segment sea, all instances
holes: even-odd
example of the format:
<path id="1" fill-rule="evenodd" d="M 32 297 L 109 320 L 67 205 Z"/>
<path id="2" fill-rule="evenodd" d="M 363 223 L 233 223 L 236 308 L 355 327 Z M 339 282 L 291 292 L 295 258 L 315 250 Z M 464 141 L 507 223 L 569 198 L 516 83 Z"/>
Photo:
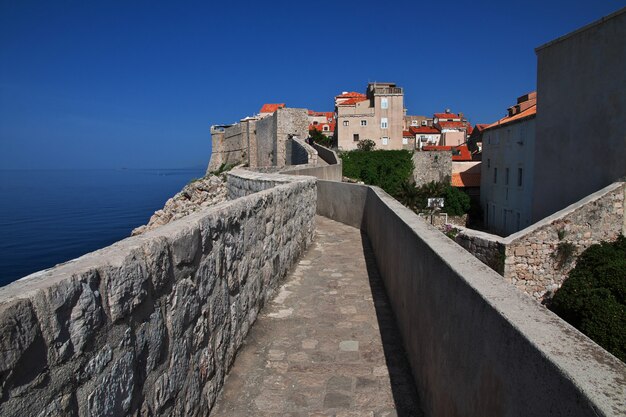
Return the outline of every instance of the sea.
<path id="1" fill-rule="evenodd" d="M 189 182 L 204 175 L 204 169 L 139 169 L 95 170 L 0 170 L 0 287 L 34 272 L 49 268 L 111 244 L 130 235 L 133 229 L 148 222 L 152 214 Z"/>

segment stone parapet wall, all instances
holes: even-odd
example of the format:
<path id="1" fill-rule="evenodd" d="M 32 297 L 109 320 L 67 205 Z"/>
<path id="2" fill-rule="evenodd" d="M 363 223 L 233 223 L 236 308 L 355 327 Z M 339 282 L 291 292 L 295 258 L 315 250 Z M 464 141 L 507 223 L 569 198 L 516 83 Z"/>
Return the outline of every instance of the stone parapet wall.
<path id="1" fill-rule="evenodd" d="M 288 157 L 287 165 L 301 165 L 305 164 L 316 165 L 318 164 L 318 151 L 308 144 L 303 140 L 296 137 L 292 137 L 288 144 L 289 149 L 287 153 Z"/>
<path id="2" fill-rule="evenodd" d="M 310 243 L 314 232 L 316 186 L 314 178 L 296 177 L 295 182 L 275 183 L 276 187 L 206 209 L 138 236 L 132 237 L 54 268 L 33 274 L 0 289 L 0 416 L 101 416 L 160 415 L 183 416 L 208 414 L 239 348 L 261 308 L 269 299 L 288 270 Z"/>
<path id="3" fill-rule="evenodd" d="M 424 414 L 428 416 L 551 416 L 556 417 L 623 416 L 626 405 L 626 365 L 551 312 L 503 281 L 501 277 L 437 230 L 418 218 L 414 213 L 377 187 L 319 180 L 318 185 L 318 214 L 358 227 L 367 235 L 406 350 Z"/>
<path id="4" fill-rule="evenodd" d="M 575 264 L 574 260 L 558 259 L 559 245 L 570 244 L 576 249 L 574 255 L 578 255 L 591 245 L 604 241 L 612 241 L 626 232 L 624 209 L 626 187 L 624 182 L 612 184 L 527 228 L 505 238 L 464 228 L 456 239 L 458 243 L 480 259 L 503 274 L 504 278 L 526 293 L 541 301 L 550 296 L 560 287 Z"/>
<path id="5" fill-rule="evenodd" d="M 273 188 L 279 185 L 302 181 L 314 181 L 314 179 L 305 179 L 301 177 L 288 175 L 281 175 L 274 171 L 281 168 L 275 167 L 257 169 L 253 171 L 244 169 L 237 169 L 230 171 L 227 175 L 227 187 L 229 198 L 231 200 Z"/>
<path id="6" fill-rule="evenodd" d="M 431 182 L 440 182 L 449 183 L 452 175 L 452 151 L 417 151 L 413 153 L 412 159 L 414 164 L 413 177 L 415 184 L 418 187 Z"/>
<path id="7" fill-rule="evenodd" d="M 327 164 L 332 165 L 337 164 L 341 164 L 341 159 L 337 156 L 336 152 L 331 149 L 327 148 L 316 143 L 312 143 L 311 146 L 318 152 L 319 158 L 326 162 Z"/>

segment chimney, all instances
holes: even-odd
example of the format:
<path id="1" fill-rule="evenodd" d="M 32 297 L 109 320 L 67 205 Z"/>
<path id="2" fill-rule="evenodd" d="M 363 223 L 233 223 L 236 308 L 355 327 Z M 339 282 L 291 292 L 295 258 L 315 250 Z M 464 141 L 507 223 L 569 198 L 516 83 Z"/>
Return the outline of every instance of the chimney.
<path id="1" fill-rule="evenodd" d="M 445 113 L 448 114 L 451 112 L 449 108 L 447 108 L 446 110 L 445 108 Z"/>

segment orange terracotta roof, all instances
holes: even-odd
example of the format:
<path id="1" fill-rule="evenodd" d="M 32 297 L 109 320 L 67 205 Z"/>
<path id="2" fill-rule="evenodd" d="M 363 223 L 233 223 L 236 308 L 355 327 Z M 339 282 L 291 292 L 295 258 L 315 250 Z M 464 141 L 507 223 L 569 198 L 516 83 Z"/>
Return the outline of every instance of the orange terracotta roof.
<path id="1" fill-rule="evenodd" d="M 359 102 L 365 101 L 368 99 L 364 97 L 356 97 L 354 98 L 350 98 L 337 104 L 338 106 L 349 105 L 353 105 Z"/>
<path id="2" fill-rule="evenodd" d="M 441 134 L 440 130 L 435 127 L 431 126 L 421 126 L 417 127 L 410 127 L 410 131 L 414 134 Z"/>
<path id="3" fill-rule="evenodd" d="M 453 173 L 451 180 L 451 185 L 455 187 L 480 187 L 481 173 L 469 173 L 463 172 L 461 173 Z"/>
<path id="4" fill-rule="evenodd" d="M 408 131 L 403 131 L 403 137 L 413 137 L 415 136 L 412 132 Z"/>
<path id="5" fill-rule="evenodd" d="M 310 110 L 308 110 L 308 114 L 309 116 L 318 117 L 325 117 L 328 119 L 333 119 L 334 117 L 334 112 L 318 112 Z"/>
<path id="6" fill-rule="evenodd" d="M 273 104 L 269 103 L 263 105 L 260 111 L 260 113 L 272 113 L 276 111 L 277 109 L 285 107 L 285 103 L 281 103 Z"/>
<path id="7" fill-rule="evenodd" d="M 521 112 L 510 117 L 508 116 L 505 117 L 492 124 L 488 125 L 485 129 L 489 129 L 500 126 L 505 125 L 512 122 L 531 117 L 534 117 L 536 114 L 537 108 L 536 104 Z"/>
<path id="8" fill-rule="evenodd" d="M 365 97 L 365 94 L 360 93 L 356 92 L 347 92 L 336 96 L 336 98 L 354 98 Z"/>
<path id="9" fill-rule="evenodd" d="M 444 119 L 460 119 L 460 117 L 458 114 L 450 113 L 435 113 L 434 116 L 435 118 Z"/>
<path id="10" fill-rule="evenodd" d="M 490 124 L 477 124 L 473 127 L 476 129 L 480 132 L 481 132 Z"/>
<path id="11" fill-rule="evenodd" d="M 309 130 L 317 130 L 322 132 L 326 130 L 323 129 L 324 126 L 328 126 L 328 130 L 325 131 L 328 132 L 334 132 L 336 124 L 337 123 L 334 122 L 330 123 L 319 123 L 315 125 L 313 124 L 309 124 Z"/>
<path id="12" fill-rule="evenodd" d="M 472 161 L 472 157 L 471 153 L 466 145 L 452 146 L 427 145 L 422 147 L 422 151 L 453 151 L 452 160 L 455 161 Z"/>
<path id="13" fill-rule="evenodd" d="M 467 124 L 466 122 L 456 121 L 443 121 L 439 120 L 437 124 L 443 128 L 454 129 L 458 129 L 467 128 Z"/>

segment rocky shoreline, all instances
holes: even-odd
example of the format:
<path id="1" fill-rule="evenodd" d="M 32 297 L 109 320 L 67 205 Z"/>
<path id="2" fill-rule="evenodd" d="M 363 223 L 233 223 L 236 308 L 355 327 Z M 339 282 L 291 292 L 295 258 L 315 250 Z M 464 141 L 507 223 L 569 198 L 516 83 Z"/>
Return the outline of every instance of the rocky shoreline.
<path id="1" fill-rule="evenodd" d="M 147 225 L 143 225 L 136 228 L 132 231 L 131 236 L 135 236 L 181 218 L 206 207 L 212 206 L 227 200 L 228 196 L 225 180 L 219 176 L 213 175 L 209 175 L 193 181 L 188 184 L 172 198 L 168 199 L 163 208 L 155 212 L 151 217 Z"/>

